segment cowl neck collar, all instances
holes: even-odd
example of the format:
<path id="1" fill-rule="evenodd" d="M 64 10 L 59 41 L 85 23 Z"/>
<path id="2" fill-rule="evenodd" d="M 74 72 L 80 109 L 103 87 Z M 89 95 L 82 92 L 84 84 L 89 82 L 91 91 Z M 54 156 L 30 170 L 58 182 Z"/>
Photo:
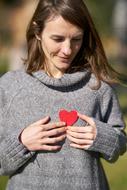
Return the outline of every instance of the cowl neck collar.
<path id="1" fill-rule="evenodd" d="M 51 87 L 52 88 L 63 88 L 72 87 L 79 84 L 80 83 L 84 82 L 82 81 L 87 81 L 89 79 L 90 73 L 88 71 L 84 70 L 85 71 L 80 71 L 73 73 L 66 73 L 60 78 L 55 78 L 51 77 L 44 72 L 46 71 L 44 71 L 40 70 L 42 71 L 33 72 L 32 75 L 41 82 L 47 86 Z"/>

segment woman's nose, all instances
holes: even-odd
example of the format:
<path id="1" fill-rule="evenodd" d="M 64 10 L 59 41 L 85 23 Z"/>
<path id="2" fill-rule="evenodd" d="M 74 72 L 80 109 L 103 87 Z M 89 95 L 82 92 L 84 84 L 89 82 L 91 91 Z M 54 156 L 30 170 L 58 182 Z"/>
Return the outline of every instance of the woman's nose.
<path id="1" fill-rule="evenodd" d="M 68 56 L 71 55 L 72 52 L 71 45 L 70 41 L 68 41 L 64 43 L 62 47 L 62 52 L 63 54 Z"/>

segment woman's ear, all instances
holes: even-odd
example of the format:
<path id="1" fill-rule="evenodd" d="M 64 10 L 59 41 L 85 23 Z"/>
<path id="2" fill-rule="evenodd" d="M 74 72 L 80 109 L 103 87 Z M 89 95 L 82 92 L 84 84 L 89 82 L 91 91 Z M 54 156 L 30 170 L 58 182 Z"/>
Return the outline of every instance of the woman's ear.
<path id="1" fill-rule="evenodd" d="M 33 22 L 33 25 L 36 26 L 37 26 L 37 24 L 34 20 Z"/>
<path id="2" fill-rule="evenodd" d="M 35 35 L 36 39 L 40 41 L 41 41 L 41 39 L 36 33 Z M 37 24 L 34 20 L 33 22 L 33 25 L 36 26 L 37 26 Z"/>
<path id="3" fill-rule="evenodd" d="M 36 33 L 35 35 L 36 39 L 40 41 L 41 41 L 41 39 Z"/>

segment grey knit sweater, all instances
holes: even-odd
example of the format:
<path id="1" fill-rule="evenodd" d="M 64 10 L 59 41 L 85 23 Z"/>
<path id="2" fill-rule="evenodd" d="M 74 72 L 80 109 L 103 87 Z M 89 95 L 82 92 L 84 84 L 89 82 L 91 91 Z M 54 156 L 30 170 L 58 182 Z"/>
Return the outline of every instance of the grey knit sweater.
<path id="1" fill-rule="evenodd" d="M 126 149 L 126 138 L 123 132 L 125 125 L 122 119 L 121 113 L 117 99 L 112 88 L 103 82 L 98 90 L 93 90 L 90 88 L 96 84 L 95 77 L 85 71 L 71 74 L 64 74 L 62 78 L 58 79 L 50 78 L 48 75 L 41 71 L 36 72 L 31 76 L 22 71 L 15 71 L 13 72 L 9 72 L 0 79 L 0 175 L 9 175 L 10 177 L 7 187 L 7 190 L 107 190 L 109 189 L 100 159 L 101 157 L 110 162 L 116 161 L 120 155 L 124 153 Z M 19 142 L 18 137 L 22 130 L 24 128 L 36 121 L 48 115 L 51 117 L 51 122 L 60 120 L 58 114 L 60 109 L 65 109 L 69 111 L 76 110 L 80 113 L 93 117 L 97 128 L 97 135 L 95 140 L 91 147 L 87 150 L 76 149 L 69 146 L 69 142 L 67 138 L 62 146 L 61 150 L 54 152 L 39 151 L 37 152 L 30 152 Z M 79 119 L 78 120 L 75 125 L 81 126 L 85 126 L 85 122 Z"/>

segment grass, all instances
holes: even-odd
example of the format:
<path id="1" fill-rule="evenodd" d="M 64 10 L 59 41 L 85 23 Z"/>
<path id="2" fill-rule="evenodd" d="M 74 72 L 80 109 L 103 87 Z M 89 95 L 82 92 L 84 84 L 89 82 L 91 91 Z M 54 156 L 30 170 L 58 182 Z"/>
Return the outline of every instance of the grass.
<path id="1" fill-rule="evenodd" d="M 103 161 L 103 163 L 108 179 L 110 186 L 112 190 L 127 190 L 127 169 L 126 165 L 127 161 L 127 153 L 125 154 L 123 155 L 125 156 L 120 157 L 120 158 L 116 163 L 112 164 L 108 163 L 105 161 Z"/>
<path id="2" fill-rule="evenodd" d="M 0 74 L 3 74 L 8 71 L 8 58 L 3 56 L 0 54 Z M 0 188 L 0 190 L 1 190 L 1 189 Z"/>
<path id="3" fill-rule="evenodd" d="M 6 185 L 8 178 L 9 177 L 1 176 L 0 177 L 0 190 L 5 190 Z"/>

